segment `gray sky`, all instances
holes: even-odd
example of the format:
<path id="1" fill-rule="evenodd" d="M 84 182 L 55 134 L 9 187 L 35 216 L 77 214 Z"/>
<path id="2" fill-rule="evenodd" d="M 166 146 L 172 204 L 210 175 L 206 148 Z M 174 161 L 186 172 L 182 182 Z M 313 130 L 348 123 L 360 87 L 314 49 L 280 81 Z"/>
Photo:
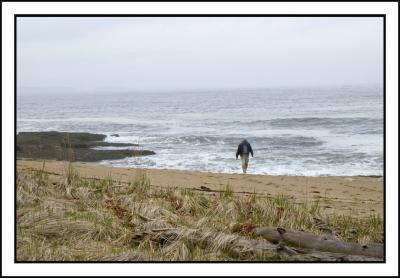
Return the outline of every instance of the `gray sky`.
<path id="1" fill-rule="evenodd" d="M 18 87 L 37 87 L 73 88 L 80 91 L 113 90 L 173 90 L 225 88 L 250 88 L 280 86 L 350 85 L 355 84 L 382 83 L 383 65 L 383 18 L 275 18 L 143 18 L 138 17 L 122 18 L 108 18 L 17 18 L 17 75 Z"/>

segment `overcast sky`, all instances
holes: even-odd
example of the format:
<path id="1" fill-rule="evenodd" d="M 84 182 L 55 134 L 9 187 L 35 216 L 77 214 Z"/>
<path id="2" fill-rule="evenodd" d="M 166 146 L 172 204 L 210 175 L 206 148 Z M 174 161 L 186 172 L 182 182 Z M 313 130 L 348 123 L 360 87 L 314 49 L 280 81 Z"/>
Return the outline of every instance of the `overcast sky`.
<path id="1" fill-rule="evenodd" d="M 123 90 L 139 91 L 144 90 L 183 90 L 223 88 L 251 88 L 281 86 L 351 85 L 355 84 L 382 83 L 383 67 L 383 18 L 351 18 L 347 17 L 315 18 L 153 18 L 136 17 L 117 18 L 17 18 L 17 87 L 58 87 L 73 88 L 80 91 Z"/>

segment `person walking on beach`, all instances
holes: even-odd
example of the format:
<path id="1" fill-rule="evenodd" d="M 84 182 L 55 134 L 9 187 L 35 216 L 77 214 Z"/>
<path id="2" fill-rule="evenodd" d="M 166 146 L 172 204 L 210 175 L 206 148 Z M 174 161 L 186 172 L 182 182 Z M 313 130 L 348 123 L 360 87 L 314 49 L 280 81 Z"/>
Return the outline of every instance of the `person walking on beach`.
<path id="1" fill-rule="evenodd" d="M 244 174 L 246 174 L 248 166 L 249 158 L 249 156 L 250 152 L 253 158 L 253 151 L 251 146 L 249 142 L 245 139 L 238 145 L 238 148 L 236 154 L 236 158 L 237 160 L 239 155 L 241 156 L 242 164 L 242 169 Z"/>

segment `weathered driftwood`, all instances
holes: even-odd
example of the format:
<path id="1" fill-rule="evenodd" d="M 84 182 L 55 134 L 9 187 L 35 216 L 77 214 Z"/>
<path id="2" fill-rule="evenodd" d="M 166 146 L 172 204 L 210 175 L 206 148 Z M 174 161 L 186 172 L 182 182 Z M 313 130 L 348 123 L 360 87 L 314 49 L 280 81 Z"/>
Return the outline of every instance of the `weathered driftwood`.
<path id="1" fill-rule="evenodd" d="M 201 248 L 207 249 L 213 252 L 220 250 L 224 251 L 234 258 L 247 259 L 256 254 L 263 256 L 265 260 L 278 261 L 354 261 L 378 261 L 379 259 L 373 257 L 325 252 L 313 250 L 297 249 L 286 246 L 283 242 L 276 245 L 264 240 L 259 240 L 221 233 L 217 233 L 196 229 L 173 229 L 157 233 L 152 235 L 152 240 L 161 244 L 161 246 L 167 245 L 176 240 L 183 240 L 189 247 L 198 246 Z"/>
<path id="2" fill-rule="evenodd" d="M 299 231 L 286 230 L 282 228 L 261 227 L 253 229 L 253 234 L 257 236 L 261 236 L 271 242 L 276 243 L 282 242 L 290 246 L 300 248 L 304 248 L 327 252 L 339 253 L 353 255 L 369 256 L 370 257 L 383 258 L 384 254 L 383 249 L 383 244 L 374 243 L 362 244 L 341 241 L 334 237 L 330 230 L 326 231 L 325 235 L 320 236 L 305 232 Z"/>
<path id="3" fill-rule="evenodd" d="M 154 235 L 152 239 L 155 240 L 163 245 L 166 245 L 177 240 L 182 240 L 190 247 L 198 246 L 205 249 L 208 249 L 212 252 L 219 250 L 223 250 L 230 254 L 231 256 L 239 258 L 244 258 L 258 251 L 267 256 L 276 257 L 277 255 L 277 250 L 276 246 L 266 241 L 262 241 L 243 239 L 237 236 L 211 232 L 197 229 L 191 229 L 181 228 L 179 229 L 171 229 Z"/>

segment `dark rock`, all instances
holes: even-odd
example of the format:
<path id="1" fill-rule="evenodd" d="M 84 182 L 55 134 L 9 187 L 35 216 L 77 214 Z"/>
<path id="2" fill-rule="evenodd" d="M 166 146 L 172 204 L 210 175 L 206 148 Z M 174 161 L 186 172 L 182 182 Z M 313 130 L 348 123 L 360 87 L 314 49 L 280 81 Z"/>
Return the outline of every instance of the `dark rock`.
<path id="1" fill-rule="evenodd" d="M 156 154 L 152 151 L 146 150 L 130 150 L 126 149 L 120 150 L 95 150 L 94 147 L 113 146 L 117 147 L 132 146 L 138 146 L 134 144 L 122 143 L 112 143 L 103 141 L 106 137 L 106 135 L 100 134 L 59 132 L 52 131 L 50 132 L 20 132 L 17 136 L 17 158 L 50 159 L 73 161 L 84 161 L 91 162 L 103 160 L 120 159 L 132 156 L 142 156 Z"/>
<path id="2" fill-rule="evenodd" d="M 111 134 L 111 136 L 115 137 L 119 137 L 119 135 L 117 134 Z"/>

